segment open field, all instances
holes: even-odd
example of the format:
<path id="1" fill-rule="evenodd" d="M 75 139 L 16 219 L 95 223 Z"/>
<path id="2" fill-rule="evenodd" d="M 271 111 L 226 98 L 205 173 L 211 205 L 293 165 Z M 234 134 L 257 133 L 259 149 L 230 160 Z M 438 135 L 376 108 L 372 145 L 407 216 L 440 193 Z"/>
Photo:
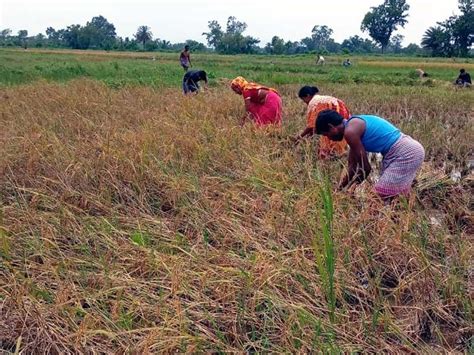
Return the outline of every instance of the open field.
<path id="1" fill-rule="evenodd" d="M 327 66 L 315 66 L 314 55 L 288 56 L 220 56 L 208 54 L 197 54 L 193 56 L 194 67 L 207 70 L 211 78 L 231 78 L 237 75 L 243 75 L 257 81 L 279 85 L 313 82 L 319 83 L 323 82 L 345 84 L 382 84 L 398 86 L 437 86 L 448 85 L 455 80 L 461 67 L 474 73 L 474 64 L 472 59 L 447 60 L 419 58 L 393 58 L 389 59 L 381 57 L 351 57 L 354 67 L 344 68 L 340 65 L 346 57 L 327 57 Z M 110 87 L 117 88 L 132 85 L 145 85 L 157 88 L 178 86 L 183 74 L 181 67 L 177 63 L 177 53 L 134 53 L 60 50 L 52 51 L 30 50 L 0 50 L 0 85 L 16 85 L 41 79 L 62 82 L 83 77 L 100 80 Z M 430 74 L 430 80 L 420 82 L 414 69 L 421 68 Z"/>
<path id="2" fill-rule="evenodd" d="M 210 91 L 193 97 L 183 97 L 180 90 L 181 68 L 177 66 L 175 54 L 160 54 L 152 61 L 152 54 L 0 51 L 0 352 L 48 353 L 287 352 L 355 353 L 360 352 L 421 353 L 468 353 L 474 351 L 473 332 L 473 174 L 469 164 L 473 157 L 474 90 L 455 90 L 449 84 L 461 66 L 473 72 L 473 64 L 434 60 L 422 65 L 435 79 L 423 83 L 409 75 L 421 63 L 418 59 L 355 58 L 356 65 L 348 70 L 336 65 L 315 68 L 312 57 L 228 57 L 213 55 L 195 55 L 196 66 L 210 71 L 212 80 Z M 388 118 L 426 146 L 427 158 L 411 198 L 386 207 L 370 197 L 370 183 L 364 183 L 352 195 L 332 191 L 345 160 L 322 162 L 315 157 L 316 140 L 293 148 L 289 138 L 304 128 L 304 104 L 295 96 L 302 84 L 316 84 L 322 92 L 342 98 L 353 113 L 374 113 Z M 276 130 L 257 130 L 249 125 L 239 129 L 237 120 L 243 113 L 243 102 L 220 80 L 239 74 L 277 87 L 282 93 L 285 107 L 283 128 Z"/>

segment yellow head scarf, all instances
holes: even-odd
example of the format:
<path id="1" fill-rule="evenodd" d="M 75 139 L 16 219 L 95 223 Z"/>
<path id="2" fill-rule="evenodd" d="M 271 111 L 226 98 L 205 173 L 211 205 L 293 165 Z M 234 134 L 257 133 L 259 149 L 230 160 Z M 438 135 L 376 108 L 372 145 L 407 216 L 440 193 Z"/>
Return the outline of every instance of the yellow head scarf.
<path id="1" fill-rule="evenodd" d="M 234 88 L 234 87 L 238 88 L 243 92 L 244 90 L 257 89 L 263 89 L 275 92 L 279 95 L 278 91 L 276 89 L 264 86 L 253 82 L 249 82 L 244 78 L 241 76 L 239 76 L 234 79 L 233 79 L 231 83 L 231 87 Z"/>

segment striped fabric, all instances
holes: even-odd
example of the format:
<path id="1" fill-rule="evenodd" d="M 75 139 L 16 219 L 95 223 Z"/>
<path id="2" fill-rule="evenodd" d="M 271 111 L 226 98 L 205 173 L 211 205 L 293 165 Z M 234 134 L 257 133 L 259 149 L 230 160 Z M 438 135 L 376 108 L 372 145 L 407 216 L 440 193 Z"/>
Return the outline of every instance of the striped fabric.
<path id="1" fill-rule="evenodd" d="M 382 197 L 390 197 L 398 195 L 406 195 L 410 192 L 412 183 L 416 176 L 417 172 L 421 166 L 424 159 L 425 153 L 423 146 L 417 141 L 406 135 L 402 135 L 398 141 L 394 143 L 383 159 L 382 164 L 382 169 L 380 178 L 375 186 L 375 191 Z"/>

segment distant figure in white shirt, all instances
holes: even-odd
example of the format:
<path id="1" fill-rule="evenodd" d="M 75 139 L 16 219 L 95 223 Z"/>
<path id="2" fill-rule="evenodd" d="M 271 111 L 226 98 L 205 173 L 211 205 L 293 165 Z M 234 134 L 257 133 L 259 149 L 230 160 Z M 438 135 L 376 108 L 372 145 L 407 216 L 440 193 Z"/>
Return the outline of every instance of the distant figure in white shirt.
<path id="1" fill-rule="evenodd" d="M 422 79 L 429 76 L 428 73 L 427 73 L 421 69 L 416 69 L 415 71 L 419 78 Z"/>
<path id="2" fill-rule="evenodd" d="M 325 64 L 325 60 L 323 56 L 322 55 L 318 55 L 316 65 L 323 65 Z"/>

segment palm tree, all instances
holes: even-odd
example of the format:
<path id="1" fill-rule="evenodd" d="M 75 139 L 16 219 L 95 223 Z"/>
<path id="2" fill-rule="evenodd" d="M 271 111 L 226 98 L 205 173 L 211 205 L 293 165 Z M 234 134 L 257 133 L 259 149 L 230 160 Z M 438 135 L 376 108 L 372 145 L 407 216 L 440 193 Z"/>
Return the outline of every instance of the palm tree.
<path id="1" fill-rule="evenodd" d="M 146 26 L 139 26 L 135 35 L 134 35 L 137 41 L 142 43 L 143 47 L 143 49 L 145 49 L 145 45 L 147 41 L 151 40 L 153 35 L 151 31 L 150 27 Z"/>
<path id="2" fill-rule="evenodd" d="M 452 53 L 453 49 L 451 43 L 451 36 L 449 32 L 445 29 L 439 26 L 431 27 L 427 29 L 422 39 L 421 43 L 423 48 L 431 50 L 433 56 L 448 56 Z"/>

